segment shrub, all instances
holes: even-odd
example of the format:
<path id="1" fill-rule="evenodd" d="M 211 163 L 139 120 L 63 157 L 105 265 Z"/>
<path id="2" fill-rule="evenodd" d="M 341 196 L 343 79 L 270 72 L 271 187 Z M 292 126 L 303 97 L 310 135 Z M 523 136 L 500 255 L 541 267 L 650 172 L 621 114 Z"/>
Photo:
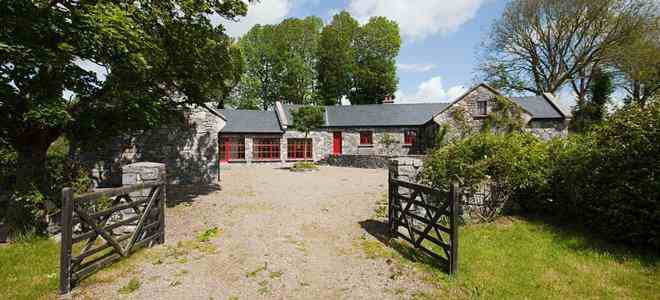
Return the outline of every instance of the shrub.
<path id="1" fill-rule="evenodd" d="M 641 246 L 660 247 L 660 103 L 652 103 L 645 108 L 632 106 L 621 109 L 601 124 L 584 133 L 573 135 L 567 139 L 557 139 L 545 142 L 523 133 L 498 134 L 482 133 L 452 143 L 436 150 L 428 157 L 422 174 L 425 181 L 434 186 L 447 189 L 451 181 L 458 181 L 469 191 L 485 180 L 490 180 L 503 189 L 506 195 L 505 199 L 528 212 L 552 214 L 570 219 L 611 240 Z"/>
<path id="2" fill-rule="evenodd" d="M 498 205 L 506 206 L 509 199 L 516 193 L 536 189 L 547 185 L 547 157 L 546 145 L 531 134 L 523 133 L 516 133 L 508 134 L 484 132 L 450 144 L 435 151 L 427 158 L 422 174 L 423 182 L 447 191 L 450 184 L 455 181 L 460 183 L 463 189 L 469 192 L 475 191 L 480 184 L 489 181 L 495 184 L 501 192 L 502 200 Z"/>
<path id="3" fill-rule="evenodd" d="M 0 192 L 0 207 L 6 207 L 0 211 L 0 222 L 5 222 L 10 225 L 13 234 L 19 234 L 26 231 L 44 232 L 46 216 L 56 211 L 61 205 L 61 189 L 66 186 L 73 187 L 78 194 L 88 191 L 91 187 L 92 182 L 88 171 L 83 165 L 69 157 L 69 142 L 65 139 L 60 137 L 49 149 L 47 158 L 48 186 L 48 191 L 44 192 L 40 191 L 35 187 L 29 190 L 15 190 L 16 152 L 9 147 L 0 148 L 0 166 L 2 170 L 0 174 L 0 181 L 2 188 Z"/>
<path id="4" fill-rule="evenodd" d="M 552 173 L 556 202 L 555 206 L 562 215 L 569 216 L 582 221 L 591 228 L 614 240 L 635 244 L 660 247 L 660 109 L 660 105 L 656 103 L 644 108 L 633 106 L 622 109 L 601 125 L 584 134 L 574 136 L 568 140 L 556 143 L 550 148 L 555 157 L 555 164 Z"/>

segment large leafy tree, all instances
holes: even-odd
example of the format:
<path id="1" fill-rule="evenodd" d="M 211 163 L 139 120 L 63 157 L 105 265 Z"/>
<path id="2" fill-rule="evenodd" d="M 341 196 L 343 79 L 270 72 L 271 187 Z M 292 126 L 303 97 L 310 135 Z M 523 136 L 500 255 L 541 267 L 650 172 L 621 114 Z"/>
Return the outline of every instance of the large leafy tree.
<path id="1" fill-rule="evenodd" d="M 612 50 L 625 41 L 626 37 L 640 29 L 653 12 L 651 1 L 643 0 L 573 0 L 514 0 L 508 4 L 502 17 L 493 25 L 489 39 L 484 46 L 483 61 L 481 69 L 482 79 L 501 89 L 517 92 L 529 92 L 540 95 L 545 92 L 556 93 L 569 83 L 577 97 L 579 102 L 585 100 L 595 70 L 602 69 L 610 60 Z"/>
<path id="2" fill-rule="evenodd" d="M 256 104 L 263 109 L 267 109 L 272 106 L 274 102 L 280 100 L 288 103 L 307 104 L 314 102 L 316 98 L 316 53 L 321 30 L 323 26 L 322 20 L 317 17 L 308 17 L 304 19 L 287 19 L 276 25 L 256 25 L 240 39 L 239 45 L 244 55 L 246 71 L 239 85 L 232 96 L 234 106 L 241 108 L 253 108 Z"/>
<path id="3" fill-rule="evenodd" d="M 610 97 L 614 90 L 612 75 L 605 71 L 599 70 L 595 70 L 592 81 L 591 81 L 587 97 L 584 101 L 579 102 L 574 108 L 573 117 L 571 124 L 572 129 L 576 131 L 585 131 L 593 125 L 601 123 L 604 119 L 606 115 L 606 104 L 610 101 Z"/>
<path id="4" fill-rule="evenodd" d="M 635 31 L 628 39 L 613 51 L 613 57 L 611 65 L 614 69 L 618 80 L 618 86 L 622 88 L 627 94 L 625 98 L 627 103 L 638 103 L 643 107 L 657 95 L 660 93 L 660 17 L 656 16 L 648 20 L 642 30 Z"/>
<path id="5" fill-rule="evenodd" d="M 399 53 L 401 41 L 400 37 L 398 24 L 383 17 L 373 17 L 363 26 L 359 30 L 355 44 L 357 55 L 357 59 L 354 74 L 354 84 L 349 94 L 349 98 L 352 104 L 370 104 L 381 103 L 385 97 L 391 97 L 397 89 L 398 85 L 398 79 L 396 73 L 396 57 Z"/>
<path id="6" fill-rule="evenodd" d="M 317 99 L 316 94 L 316 78 L 317 50 L 321 31 L 323 27 L 323 21 L 317 17 L 308 17 L 304 19 L 297 19 L 293 18 L 284 20 L 276 28 L 276 48 L 280 59 L 283 63 L 283 71 L 279 94 L 282 99 L 287 103 L 300 104 L 311 104 Z"/>
<path id="7" fill-rule="evenodd" d="M 318 93 L 324 104 L 329 105 L 340 104 L 341 98 L 348 95 L 353 85 L 353 79 L 357 58 L 355 43 L 360 24 L 347 12 L 343 11 L 338 14 L 334 15 L 330 24 L 323 28 L 320 39 L 318 51 L 318 63 L 317 67 L 318 81 Z"/>
<path id="8" fill-rule="evenodd" d="M 239 108 L 253 108 L 257 106 L 261 108 L 266 109 L 278 100 L 278 95 L 280 87 L 283 65 L 275 47 L 275 25 L 256 25 L 241 38 L 238 43 L 245 62 L 245 72 L 232 97 L 232 105 Z"/>
<path id="9" fill-rule="evenodd" d="M 204 106 L 207 102 L 224 98 L 239 77 L 241 65 L 240 52 L 234 47 L 221 26 L 213 26 L 207 18 L 210 13 L 231 19 L 246 13 L 246 4 L 240 0 L 208 1 L 193 0 L 81 1 L 56 0 L 10 1 L 0 3 L 0 119 L 0 140 L 10 145 L 18 154 L 18 188 L 33 187 L 47 189 L 45 183 L 46 152 L 53 141 L 65 134 L 77 141 L 95 141 L 130 128 L 148 128 L 174 117 L 182 107 L 192 105 Z M 105 79 L 98 79 L 95 73 L 87 70 L 83 65 L 92 65 L 104 71 Z"/>

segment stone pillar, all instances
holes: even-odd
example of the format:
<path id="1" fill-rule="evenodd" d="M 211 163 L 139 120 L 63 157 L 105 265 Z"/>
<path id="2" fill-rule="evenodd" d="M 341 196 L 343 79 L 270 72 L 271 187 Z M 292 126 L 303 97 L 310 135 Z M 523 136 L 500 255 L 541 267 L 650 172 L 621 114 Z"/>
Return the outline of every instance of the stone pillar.
<path id="1" fill-rule="evenodd" d="M 166 171 L 165 164 L 150 162 L 139 162 L 122 166 L 122 186 L 150 183 L 159 181 L 166 182 Z M 121 211 L 116 217 L 114 216 L 110 223 L 117 222 L 135 216 L 135 211 L 129 208 Z M 151 189 L 147 188 L 130 193 L 131 199 L 136 200 L 148 197 Z M 126 225 L 116 229 L 118 232 L 129 233 L 135 230 L 135 225 Z"/>

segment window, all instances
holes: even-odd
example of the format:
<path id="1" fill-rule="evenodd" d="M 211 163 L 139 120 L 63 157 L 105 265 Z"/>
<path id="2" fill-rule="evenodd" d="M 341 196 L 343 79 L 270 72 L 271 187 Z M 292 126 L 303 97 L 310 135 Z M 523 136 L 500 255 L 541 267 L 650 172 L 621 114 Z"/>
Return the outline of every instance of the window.
<path id="1" fill-rule="evenodd" d="M 219 157 L 221 161 L 241 160 L 245 159 L 245 137 L 223 137 L 219 146 Z"/>
<path id="2" fill-rule="evenodd" d="M 253 148 L 253 159 L 258 160 L 280 160 L 280 140 L 277 138 L 255 138 Z"/>
<path id="3" fill-rule="evenodd" d="M 408 130 L 404 132 L 404 144 L 408 145 L 412 145 L 415 143 L 416 139 L 417 131 L 415 130 Z"/>
<path id="4" fill-rule="evenodd" d="M 370 131 L 362 131 L 364 132 L 360 132 L 360 145 L 372 145 L 373 143 L 373 136 L 372 138 L 373 133 Z"/>
<path id="5" fill-rule="evenodd" d="M 306 139 L 287 139 L 287 155 L 288 159 L 312 159 L 312 138 Z"/>
<path id="6" fill-rule="evenodd" d="M 477 115 L 487 115 L 487 101 L 477 101 Z"/>

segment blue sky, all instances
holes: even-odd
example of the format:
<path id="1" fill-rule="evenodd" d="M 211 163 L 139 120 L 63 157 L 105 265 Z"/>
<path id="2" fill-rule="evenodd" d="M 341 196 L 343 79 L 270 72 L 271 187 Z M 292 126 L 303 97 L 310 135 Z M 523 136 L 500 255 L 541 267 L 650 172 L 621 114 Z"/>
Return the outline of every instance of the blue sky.
<path id="1" fill-rule="evenodd" d="M 399 90 L 396 95 L 397 101 L 402 103 L 419 102 L 448 102 L 461 94 L 474 83 L 474 71 L 477 64 L 477 50 L 483 38 L 487 35 L 490 24 L 501 15 L 506 2 L 501 0 L 325 0 L 263 0 L 251 4 L 247 16 L 241 19 L 239 23 L 231 23 L 223 22 L 231 36 L 239 36 L 256 24 L 271 24 L 276 23 L 287 17 L 303 17 L 311 15 L 319 16 L 328 22 L 333 14 L 341 10 L 347 10 L 361 22 L 365 22 L 370 16 L 382 15 L 399 22 L 403 41 L 398 61 Z"/>

